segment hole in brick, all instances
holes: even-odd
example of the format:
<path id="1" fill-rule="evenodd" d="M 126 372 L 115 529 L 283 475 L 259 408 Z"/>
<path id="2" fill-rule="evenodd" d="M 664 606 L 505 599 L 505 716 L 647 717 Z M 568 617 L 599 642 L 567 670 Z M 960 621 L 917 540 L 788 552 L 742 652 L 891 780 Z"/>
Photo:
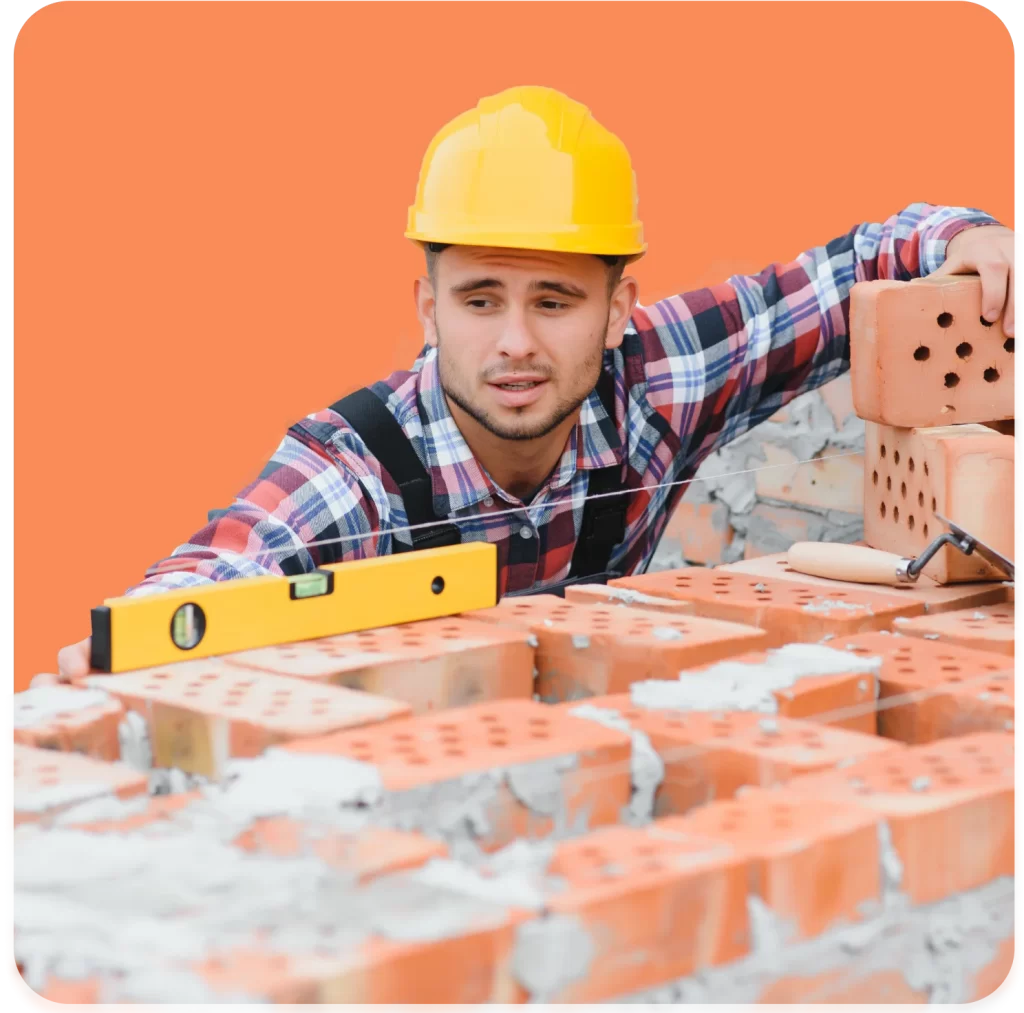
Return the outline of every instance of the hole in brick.
<path id="1" fill-rule="evenodd" d="M 881 517 L 884 519 L 886 516 L 886 504 L 882 501 L 879 508 Z"/>
<path id="2" fill-rule="evenodd" d="M 919 492 L 917 497 L 918 501 L 918 505 L 922 507 L 924 506 L 924 496 L 923 492 Z"/>
<path id="3" fill-rule="evenodd" d="M 214 673 L 208 673 L 198 676 L 203 681 L 216 680 L 218 676 Z"/>
<path id="4" fill-rule="evenodd" d="M 908 467 L 910 472 L 913 473 L 915 470 L 915 463 L 913 458 L 908 458 Z"/>
<path id="5" fill-rule="evenodd" d="M 937 318 L 938 325 L 943 328 L 947 328 L 953 324 L 953 315 L 947 312 L 942 312 Z"/>
<path id="6" fill-rule="evenodd" d="M 907 487 L 904 481 L 901 485 L 901 495 L 905 500 L 907 496 Z"/>
<path id="7" fill-rule="evenodd" d="M 897 449 L 893 454 L 893 460 L 895 465 L 899 465 L 901 457 L 899 452 Z"/>
<path id="8" fill-rule="evenodd" d="M 147 690 L 156 690 L 160 688 L 157 684 L 153 683 L 149 683 L 143 687 Z"/>
<path id="9" fill-rule="evenodd" d="M 959 384 L 960 378 L 958 374 L 954 372 L 947 372 L 944 377 L 944 385 L 948 388 L 954 388 Z"/>
<path id="10" fill-rule="evenodd" d="M 988 367 L 983 374 L 983 378 L 986 382 L 991 383 L 997 381 L 1000 376 L 999 370 L 993 367 Z"/>
<path id="11" fill-rule="evenodd" d="M 898 669 L 899 674 L 913 674 L 916 670 L 912 667 L 903 667 Z"/>
<path id="12" fill-rule="evenodd" d="M 915 350 L 913 354 L 914 359 L 918 361 L 926 361 L 930 356 L 930 351 L 928 347 L 922 345 Z"/>
<path id="13" fill-rule="evenodd" d="M 1012 354 L 1014 351 L 1014 338 L 1007 338 L 1004 342 L 1003 347 L 1005 351 Z"/>
<path id="14" fill-rule="evenodd" d="M 958 683 L 962 681 L 961 677 L 957 676 L 951 676 L 945 681 L 956 683 Z"/>
<path id="15" fill-rule="evenodd" d="M 403 742 L 409 742 L 413 740 L 413 735 L 406 733 L 396 733 L 393 737 L 396 741 Z"/>
<path id="16" fill-rule="evenodd" d="M 490 714 L 485 714 L 480 716 L 480 720 L 484 722 L 491 723 L 496 722 L 498 719 L 496 715 Z"/>
<path id="17" fill-rule="evenodd" d="M 1004 687 L 1000 685 L 990 685 L 986 688 L 991 692 L 1001 693 L 1004 691 Z"/>
<path id="18" fill-rule="evenodd" d="M 417 755 L 411 755 L 406 757 L 406 761 L 411 764 L 418 765 L 425 765 L 428 761 L 424 757 Z"/>
<path id="19" fill-rule="evenodd" d="M 887 491 L 891 491 L 892 487 L 892 481 L 891 476 L 886 478 L 886 487 Z"/>
<path id="20" fill-rule="evenodd" d="M 199 692 L 195 690 L 187 690 L 183 695 L 191 698 L 199 696 Z"/>
<path id="21" fill-rule="evenodd" d="M 899 523 L 899 510 L 898 506 L 894 506 L 893 511 L 893 519 L 895 523 Z"/>
<path id="22" fill-rule="evenodd" d="M 877 470 L 872 472 L 872 480 L 873 484 L 877 486 L 878 482 L 878 474 Z"/>
<path id="23" fill-rule="evenodd" d="M 956 672 L 960 671 L 960 666 L 956 665 L 944 665 L 940 667 L 942 671 L 952 672 Z"/>
<path id="24" fill-rule="evenodd" d="M 445 750 L 445 755 L 452 756 L 465 756 L 465 751 L 461 749 L 452 747 Z"/>
<path id="25" fill-rule="evenodd" d="M 531 725 L 538 725 L 545 726 L 550 723 L 549 719 L 545 717 L 531 717 L 528 722 Z"/>
<path id="26" fill-rule="evenodd" d="M 879 450 L 881 459 L 883 459 L 886 457 L 887 451 L 885 444 L 881 444 Z"/>
<path id="27" fill-rule="evenodd" d="M 933 495 L 931 502 L 931 509 L 934 513 L 937 509 L 937 500 Z"/>
<path id="28" fill-rule="evenodd" d="M 973 353 L 973 348 L 971 344 L 967 342 L 962 342 L 955 349 L 957 356 L 962 359 L 966 359 Z"/>
<path id="29" fill-rule="evenodd" d="M 169 675 L 166 673 L 155 673 L 153 676 L 154 679 L 165 680 L 169 678 Z"/>
<path id="30" fill-rule="evenodd" d="M 913 531 L 915 528 L 915 519 L 913 515 L 909 515 L 908 520 L 908 526 L 910 531 Z"/>
<path id="31" fill-rule="evenodd" d="M 496 747 L 504 747 L 508 745 L 507 739 L 498 737 L 492 737 L 489 741 L 489 745 Z"/>
<path id="32" fill-rule="evenodd" d="M 923 534 L 926 539 L 927 539 L 929 535 L 929 530 L 928 525 L 926 522 L 923 527 Z"/>

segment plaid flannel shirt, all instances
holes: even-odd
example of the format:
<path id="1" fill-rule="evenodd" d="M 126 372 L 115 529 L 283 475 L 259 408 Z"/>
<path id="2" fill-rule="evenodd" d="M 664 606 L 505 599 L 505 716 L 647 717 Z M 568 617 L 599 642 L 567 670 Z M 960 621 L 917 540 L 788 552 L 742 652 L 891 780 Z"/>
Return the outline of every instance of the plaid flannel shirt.
<path id="1" fill-rule="evenodd" d="M 916 203 L 880 224 L 863 223 L 830 242 L 750 276 L 733 276 L 721 284 L 672 296 L 634 312 L 620 348 L 605 353 L 604 368 L 615 375 L 614 418 L 609 418 L 596 392 L 588 397 L 556 467 L 528 505 L 498 487 L 473 455 L 450 414 L 438 380 L 435 349 L 424 349 L 412 367 L 375 384 L 432 477 L 434 513 L 457 522 L 464 541 L 484 540 L 497 544 L 501 593 L 544 586 L 568 576 L 592 469 L 621 464 L 628 493 L 627 534 L 610 559 L 610 567 L 626 573 L 644 572 L 685 484 L 704 459 L 803 393 L 819 387 L 849 369 L 849 291 L 855 282 L 880 278 L 907 280 L 931 273 L 944 263 L 947 241 L 965 228 L 997 221 L 979 210 Z M 240 577 L 307 572 L 322 564 L 389 554 L 397 539 L 411 545 L 407 518 L 395 484 L 339 415 L 323 409 L 293 424 L 257 479 L 240 492 L 230 507 L 157 564 L 127 594 L 141 594 Z"/>

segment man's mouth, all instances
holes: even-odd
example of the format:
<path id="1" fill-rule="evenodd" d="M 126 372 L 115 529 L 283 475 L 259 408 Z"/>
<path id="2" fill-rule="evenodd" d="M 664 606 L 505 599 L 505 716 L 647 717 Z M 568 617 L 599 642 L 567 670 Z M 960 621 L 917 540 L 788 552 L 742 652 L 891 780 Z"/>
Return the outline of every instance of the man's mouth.
<path id="1" fill-rule="evenodd" d="M 493 385 L 506 390 L 523 390 L 530 389 L 545 381 L 522 381 L 524 382 L 506 383 L 498 383 Z"/>

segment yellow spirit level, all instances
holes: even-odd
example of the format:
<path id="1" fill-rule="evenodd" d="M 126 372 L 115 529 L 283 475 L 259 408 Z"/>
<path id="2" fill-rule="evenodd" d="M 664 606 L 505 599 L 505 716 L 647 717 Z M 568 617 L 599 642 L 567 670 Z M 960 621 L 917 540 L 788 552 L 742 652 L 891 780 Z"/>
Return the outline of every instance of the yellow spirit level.
<path id="1" fill-rule="evenodd" d="M 91 668 L 113 673 L 410 622 L 494 606 L 497 601 L 497 548 L 491 543 L 473 542 L 459 545 L 328 565 L 309 573 L 290 577 L 267 576 L 233 579 L 186 589 L 108 599 L 92 612 Z"/>

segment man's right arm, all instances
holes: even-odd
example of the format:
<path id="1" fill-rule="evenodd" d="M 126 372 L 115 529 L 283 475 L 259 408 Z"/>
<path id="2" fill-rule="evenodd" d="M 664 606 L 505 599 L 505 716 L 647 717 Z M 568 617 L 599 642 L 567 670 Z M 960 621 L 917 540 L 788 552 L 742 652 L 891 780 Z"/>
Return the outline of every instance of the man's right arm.
<path id="1" fill-rule="evenodd" d="M 124 593 L 133 596 L 236 578 L 269 575 L 294 575 L 311 571 L 319 565 L 390 553 L 390 536 L 378 534 L 388 526 L 389 505 L 376 462 L 371 461 L 360 439 L 345 427 L 336 430 L 322 419 L 323 413 L 293 425 L 255 481 L 239 492 L 232 505 L 146 572 L 145 578 Z"/>
<path id="2" fill-rule="evenodd" d="M 256 480 L 240 491 L 231 506 L 163 559 L 147 569 L 144 579 L 123 593 L 127 596 L 138 596 L 243 577 L 300 574 L 323 564 L 390 554 L 392 548 L 390 500 L 377 463 L 367 451 L 361 439 L 327 409 L 292 426 Z M 62 680 L 89 673 L 90 639 L 85 639 L 58 652 L 58 673 Z M 42 675 L 32 685 L 55 681 Z"/>

